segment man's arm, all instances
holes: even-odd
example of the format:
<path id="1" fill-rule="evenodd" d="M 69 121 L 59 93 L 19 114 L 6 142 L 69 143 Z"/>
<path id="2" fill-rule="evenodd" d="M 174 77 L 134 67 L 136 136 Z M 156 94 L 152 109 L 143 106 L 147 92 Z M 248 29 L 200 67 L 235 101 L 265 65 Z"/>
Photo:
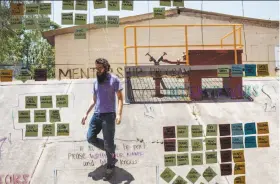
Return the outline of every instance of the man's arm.
<path id="1" fill-rule="evenodd" d="M 121 116 L 122 115 L 123 105 L 123 99 L 122 90 L 118 90 L 120 91 L 117 91 L 118 105 L 118 111 L 117 115 Z"/>

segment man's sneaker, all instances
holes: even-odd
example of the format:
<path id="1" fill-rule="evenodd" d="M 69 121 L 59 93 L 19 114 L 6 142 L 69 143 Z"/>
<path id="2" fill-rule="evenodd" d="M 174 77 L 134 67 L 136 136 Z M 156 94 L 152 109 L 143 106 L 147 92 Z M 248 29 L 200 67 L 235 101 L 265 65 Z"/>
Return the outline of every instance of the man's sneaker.
<path id="1" fill-rule="evenodd" d="M 110 167 L 107 166 L 105 173 L 103 177 L 103 181 L 107 181 L 110 180 L 113 174 L 114 170 L 114 166 L 108 166 Z"/>

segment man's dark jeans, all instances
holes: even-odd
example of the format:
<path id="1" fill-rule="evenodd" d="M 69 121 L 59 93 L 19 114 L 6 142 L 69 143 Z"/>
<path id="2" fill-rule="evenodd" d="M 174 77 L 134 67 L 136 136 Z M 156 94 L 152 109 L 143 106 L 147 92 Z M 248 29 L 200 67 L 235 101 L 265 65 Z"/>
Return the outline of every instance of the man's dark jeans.
<path id="1" fill-rule="evenodd" d="M 91 144 L 106 152 L 107 158 L 107 164 L 110 165 L 114 165 L 113 162 L 114 160 L 113 155 L 115 155 L 115 146 L 114 142 L 115 128 L 115 124 L 116 114 L 117 113 L 114 112 L 110 113 L 94 113 L 94 114 L 91 119 L 87 135 L 87 141 Z M 102 129 L 102 131 L 104 140 L 96 137 Z"/>

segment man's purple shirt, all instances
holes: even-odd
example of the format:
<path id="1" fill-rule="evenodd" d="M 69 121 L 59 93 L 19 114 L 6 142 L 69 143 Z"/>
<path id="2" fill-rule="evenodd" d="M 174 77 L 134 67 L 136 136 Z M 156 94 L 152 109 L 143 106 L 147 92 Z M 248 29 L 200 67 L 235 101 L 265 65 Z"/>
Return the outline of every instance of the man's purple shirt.
<path id="1" fill-rule="evenodd" d="M 99 84 L 97 80 L 94 81 L 93 86 L 93 94 L 97 95 L 96 96 L 96 103 L 94 111 L 96 113 L 103 113 L 116 112 L 116 95 L 117 91 L 122 90 L 123 88 L 120 81 L 118 77 L 110 73 L 109 73 L 106 80 L 101 84 Z"/>

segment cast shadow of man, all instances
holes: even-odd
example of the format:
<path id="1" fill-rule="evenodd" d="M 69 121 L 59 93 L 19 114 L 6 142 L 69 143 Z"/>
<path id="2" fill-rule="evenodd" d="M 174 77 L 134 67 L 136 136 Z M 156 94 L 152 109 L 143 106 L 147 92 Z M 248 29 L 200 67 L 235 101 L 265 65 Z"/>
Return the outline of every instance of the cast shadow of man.
<path id="1" fill-rule="evenodd" d="M 115 167 L 114 173 L 112 177 L 108 182 L 111 184 L 120 184 L 125 181 L 125 183 L 123 184 L 129 184 L 133 181 L 135 180 L 133 176 L 130 173 L 123 169 L 116 166 Z M 91 178 L 95 181 L 102 180 L 105 172 L 105 167 L 106 166 L 102 165 L 97 168 L 97 169 L 92 172 L 91 171 L 88 175 L 88 177 L 93 177 Z"/>

